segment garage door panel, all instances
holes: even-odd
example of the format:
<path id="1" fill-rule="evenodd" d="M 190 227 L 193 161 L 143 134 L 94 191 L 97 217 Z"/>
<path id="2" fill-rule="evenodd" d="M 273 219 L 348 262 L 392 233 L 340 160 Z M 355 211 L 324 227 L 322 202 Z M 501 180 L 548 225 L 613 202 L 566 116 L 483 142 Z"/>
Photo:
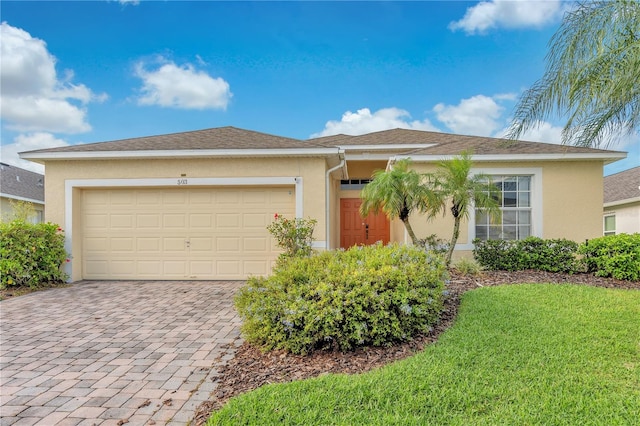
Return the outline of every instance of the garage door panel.
<path id="1" fill-rule="evenodd" d="M 189 224 L 190 228 L 200 228 L 211 229 L 213 225 L 214 221 L 213 215 L 210 213 L 196 213 L 189 215 Z"/>
<path id="2" fill-rule="evenodd" d="M 247 276 L 256 275 L 265 275 L 269 273 L 270 269 L 269 270 L 270 262 L 267 260 L 247 260 L 243 262 L 243 268 L 244 272 Z"/>
<path id="3" fill-rule="evenodd" d="M 129 213 L 123 214 L 110 214 L 109 219 L 110 227 L 113 229 L 133 229 L 135 222 L 135 218 L 133 214 Z"/>
<path id="4" fill-rule="evenodd" d="M 84 190 L 82 208 L 83 279 L 244 279 L 251 275 L 263 275 L 269 273 L 280 251 L 266 228 L 275 213 L 295 217 L 295 195 L 293 189 L 257 187 L 197 188 L 180 187 L 176 188 L 121 188 Z"/>
<path id="5" fill-rule="evenodd" d="M 161 238 L 157 237 L 137 237 L 136 240 L 136 248 L 139 253 L 160 253 L 162 250 L 162 243 Z"/>
<path id="6" fill-rule="evenodd" d="M 188 194 L 184 191 L 163 191 L 163 199 L 162 203 L 169 206 L 174 205 L 185 206 L 188 202 Z"/>
<path id="7" fill-rule="evenodd" d="M 153 214 L 136 214 L 136 224 L 137 228 L 153 228 L 158 229 L 162 228 L 161 224 L 162 222 L 160 213 Z"/>
<path id="8" fill-rule="evenodd" d="M 103 253 L 108 252 L 108 237 L 96 237 L 94 238 L 85 238 L 84 241 L 83 248 L 86 253 Z"/>
<path id="9" fill-rule="evenodd" d="M 168 253 L 176 252 L 178 253 L 186 251 L 187 247 L 187 242 L 186 238 L 182 237 L 166 237 L 162 239 L 162 251 Z"/>
<path id="10" fill-rule="evenodd" d="M 101 230 L 109 226 L 109 216 L 106 214 L 99 214 L 87 213 L 84 217 L 83 224 L 86 229 L 92 229 Z"/>
<path id="11" fill-rule="evenodd" d="M 187 213 L 164 213 L 162 216 L 162 226 L 166 229 L 170 228 L 183 229 L 187 229 Z"/>
<path id="12" fill-rule="evenodd" d="M 240 251 L 241 245 L 241 239 L 238 237 L 217 237 L 216 240 L 216 252 L 221 253 L 229 253 L 236 254 Z"/>
<path id="13" fill-rule="evenodd" d="M 131 253 L 135 253 L 135 245 L 134 241 L 135 241 L 133 237 L 113 237 L 109 239 L 109 247 L 112 252 L 116 252 L 123 253 L 123 252 L 131 254 Z"/>
<path id="14" fill-rule="evenodd" d="M 243 239 L 243 250 L 246 252 L 258 252 L 263 253 L 267 251 L 268 243 L 266 237 L 247 237 Z"/>
<path id="15" fill-rule="evenodd" d="M 240 218 L 238 213 L 225 213 L 221 214 L 216 214 L 215 219 L 216 228 L 220 230 L 224 230 L 226 229 L 231 230 L 235 230 L 240 229 Z"/>

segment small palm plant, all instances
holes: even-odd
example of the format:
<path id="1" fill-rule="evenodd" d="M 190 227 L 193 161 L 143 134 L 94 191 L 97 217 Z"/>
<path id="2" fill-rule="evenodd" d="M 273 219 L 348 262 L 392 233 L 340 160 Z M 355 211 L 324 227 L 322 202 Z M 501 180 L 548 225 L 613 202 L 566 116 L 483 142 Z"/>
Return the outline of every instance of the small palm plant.
<path id="1" fill-rule="evenodd" d="M 492 217 L 499 220 L 501 213 L 498 202 L 500 194 L 498 189 L 492 184 L 490 176 L 483 174 L 471 174 L 472 164 L 471 152 L 465 151 L 450 160 L 443 160 L 438 163 L 438 169 L 433 176 L 439 197 L 450 202 L 450 211 L 454 218 L 454 227 L 448 251 L 445 258 L 448 267 L 459 236 L 460 224 L 463 218 L 468 219 L 472 208 L 479 208 Z M 430 212 L 432 216 L 440 211 L 433 208 Z"/>
<path id="2" fill-rule="evenodd" d="M 411 162 L 408 158 L 397 162 L 388 170 L 378 170 L 373 175 L 373 179 L 361 192 L 362 203 L 360 209 L 361 216 L 365 217 L 371 212 L 377 212 L 382 211 L 389 219 L 400 218 L 404 225 L 414 245 L 419 245 L 419 241 L 414 232 L 409 221 L 410 214 L 415 211 L 424 212 L 432 208 L 432 204 L 438 202 L 437 194 L 431 190 L 429 186 L 425 185 L 425 176 L 409 169 Z"/>

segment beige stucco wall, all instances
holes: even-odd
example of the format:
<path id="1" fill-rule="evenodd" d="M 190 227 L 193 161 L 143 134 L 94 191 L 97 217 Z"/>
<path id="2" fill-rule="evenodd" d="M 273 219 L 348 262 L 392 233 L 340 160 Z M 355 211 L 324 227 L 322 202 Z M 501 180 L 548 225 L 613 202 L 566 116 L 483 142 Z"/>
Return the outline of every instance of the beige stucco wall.
<path id="1" fill-rule="evenodd" d="M 542 222 L 538 229 L 534 229 L 534 234 L 542 238 L 565 238 L 579 242 L 602 235 L 602 204 L 603 182 L 603 164 L 599 161 L 549 161 L 547 162 L 519 162 L 515 163 L 495 162 L 475 162 L 473 170 L 488 171 L 505 174 L 534 171 L 541 176 L 541 188 L 535 188 L 542 201 Z M 445 217 L 441 215 L 428 222 L 424 217 L 412 216 L 411 221 L 415 231 L 420 238 L 434 233 L 440 238 L 450 239 L 453 227 L 453 221 L 448 205 Z M 469 227 L 467 222 L 462 222 L 458 244 L 470 244 Z M 421 172 L 429 172 L 434 170 L 434 165 L 414 164 L 414 168 Z"/>
<path id="2" fill-rule="evenodd" d="M 228 158 L 224 159 L 166 159 L 62 161 L 47 161 L 47 178 L 45 182 L 45 194 L 47 201 L 46 220 L 65 226 L 65 180 L 90 179 L 137 179 L 172 178 L 263 177 L 303 177 L 303 216 L 313 218 L 318 221 L 314 234 L 315 240 L 324 242 L 326 229 L 325 214 L 325 177 L 326 163 L 324 158 Z M 72 280 L 79 279 L 81 275 L 81 242 L 79 216 L 83 189 L 75 189 L 73 196 L 74 221 L 72 233 Z"/>
<path id="3" fill-rule="evenodd" d="M 533 197 L 541 201 L 538 212 L 542 217 L 540 223 L 534 228 L 534 234 L 542 238 L 565 238 L 579 242 L 602 235 L 602 215 L 603 165 L 601 161 L 494 162 L 483 162 L 475 161 L 474 170 L 499 174 L 526 174 L 533 173 L 538 176 L 536 193 Z M 411 224 L 417 236 L 423 238 L 433 234 L 442 239 L 450 240 L 453 228 L 453 220 L 448 205 L 444 212 L 430 220 L 419 214 L 415 214 L 410 217 Z M 364 178 L 383 166 L 383 162 L 367 161 L 359 161 L 349 163 L 349 174 L 351 178 Z M 407 240 L 402 222 L 396 219 L 391 224 L 391 241 L 403 242 Z M 471 240 L 468 221 L 462 222 L 458 244 L 470 246 Z M 413 168 L 421 173 L 434 172 L 435 164 L 414 162 Z M 339 198 L 358 197 L 359 191 L 339 191 Z M 469 249 L 460 251 L 459 255 L 470 254 Z M 338 223 L 333 229 L 340 229 Z"/>
<path id="4" fill-rule="evenodd" d="M 615 215 L 616 229 L 616 234 L 627 233 L 627 234 L 640 233 L 640 202 L 634 202 L 604 208 L 604 216 L 613 214 Z"/>

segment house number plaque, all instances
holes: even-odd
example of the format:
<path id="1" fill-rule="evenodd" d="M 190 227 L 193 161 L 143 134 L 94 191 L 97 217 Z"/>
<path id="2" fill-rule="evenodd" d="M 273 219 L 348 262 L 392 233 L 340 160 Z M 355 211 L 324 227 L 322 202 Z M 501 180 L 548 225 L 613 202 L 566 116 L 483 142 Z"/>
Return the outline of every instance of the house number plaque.
<path id="1" fill-rule="evenodd" d="M 186 185 L 188 184 L 188 180 L 186 179 L 178 179 L 177 181 L 177 185 Z"/>

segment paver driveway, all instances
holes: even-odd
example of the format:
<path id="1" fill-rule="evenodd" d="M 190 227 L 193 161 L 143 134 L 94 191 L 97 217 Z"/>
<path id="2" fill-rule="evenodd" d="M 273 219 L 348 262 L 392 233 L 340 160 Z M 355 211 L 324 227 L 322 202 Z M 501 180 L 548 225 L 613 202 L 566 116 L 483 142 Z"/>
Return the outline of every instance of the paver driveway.
<path id="1" fill-rule="evenodd" d="M 233 309 L 232 297 L 242 282 L 126 282 L 86 281 L 68 287 L 38 292 L 0 302 L 0 412 L 2 425 L 113 425 L 120 424 L 137 425 L 158 424 L 183 425 L 190 422 L 198 405 L 208 397 L 215 387 L 216 369 L 229 359 L 240 342 L 239 331 L 240 320 Z"/>

